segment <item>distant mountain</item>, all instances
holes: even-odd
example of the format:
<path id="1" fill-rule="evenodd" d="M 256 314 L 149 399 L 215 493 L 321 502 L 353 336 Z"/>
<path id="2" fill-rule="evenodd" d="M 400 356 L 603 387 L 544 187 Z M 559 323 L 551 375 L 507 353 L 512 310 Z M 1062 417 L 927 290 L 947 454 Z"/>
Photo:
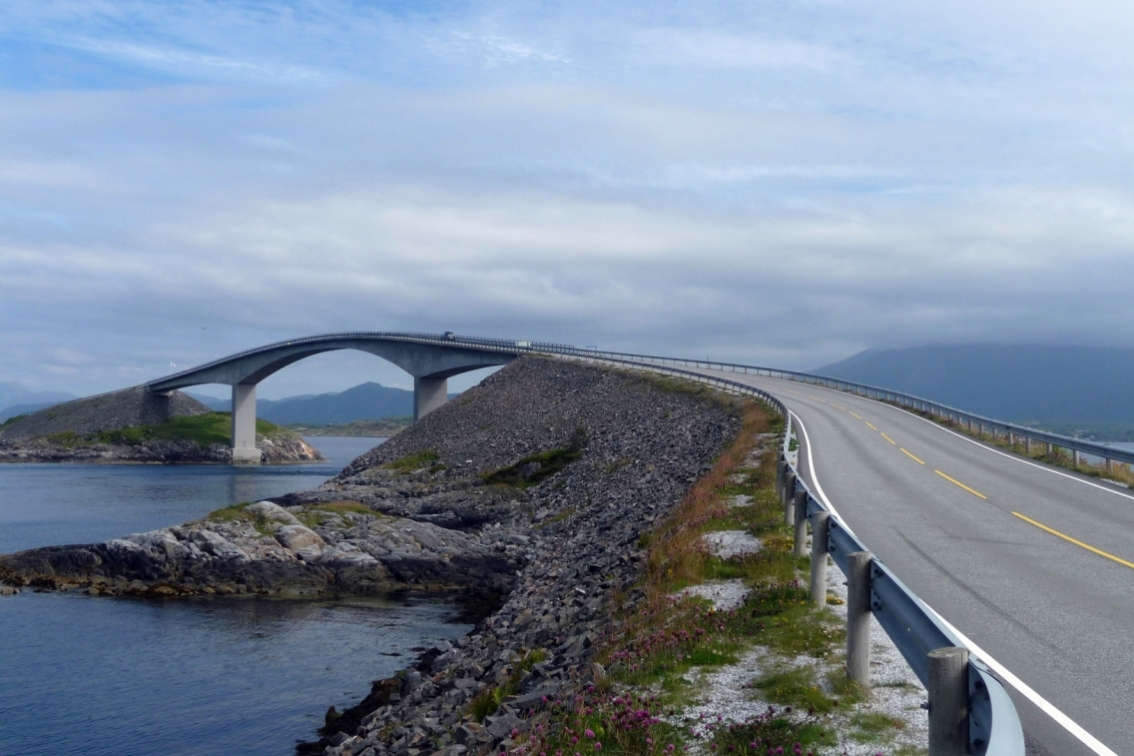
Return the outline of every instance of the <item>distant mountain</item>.
<path id="1" fill-rule="evenodd" d="M 386 387 L 372 381 L 341 392 L 316 395 L 304 395 L 275 400 L 257 400 L 257 417 L 282 425 L 298 424 L 313 425 L 338 424 L 403 416 L 413 416 L 413 391 Z M 219 399 L 186 392 L 216 411 L 230 411 L 231 399 Z"/>
<path id="2" fill-rule="evenodd" d="M 28 390 L 18 383 L 8 382 L 0 382 L 0 409 L 0 423 L 15 416 L 35 411 L 65 401 L 76 399 L 75 395 L 65 392 L 38 392 Z"/>
<path id="3" fill-rule="evenodd" d="M 55 401 L 50 401 L 26 404 L 15 404 L 0 411 L 0 422 L 3 422 L 13 417 L 29 414 L 48 407 L 54 406 L 61 402 Z"/>
<path id="4" fill-rule="evenodd" d="M 1118 428 L 1134 429 L 1134 349 L 1114 349 L 1087 347 L 981 344 L 952 346 L 929 346 L 884 350 L 869 350 L 812 371 L 824 375 L 898 390 L 993 418 L 1048 428 L 1057 432 L 1109 435 Z"/>

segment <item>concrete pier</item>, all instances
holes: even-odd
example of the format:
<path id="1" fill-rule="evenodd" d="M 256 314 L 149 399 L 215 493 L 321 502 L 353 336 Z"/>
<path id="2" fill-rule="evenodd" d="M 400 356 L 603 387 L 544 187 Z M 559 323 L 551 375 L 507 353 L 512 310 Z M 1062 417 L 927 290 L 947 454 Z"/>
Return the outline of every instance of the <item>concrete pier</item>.
<path id="1" fill-rule="evenodd" d="M 447 377 L 414 377 L 414 420 L 416 421 L 443 405 L 447 399 Z"/>
<path id="2" fill-rule="evenodd" d="M 262 457 L 260 450 L 256 446 L 256 384 L 247 385 L 237 384 L 232 386 L 232 450 L 233 464 L 260 464 Z"/>

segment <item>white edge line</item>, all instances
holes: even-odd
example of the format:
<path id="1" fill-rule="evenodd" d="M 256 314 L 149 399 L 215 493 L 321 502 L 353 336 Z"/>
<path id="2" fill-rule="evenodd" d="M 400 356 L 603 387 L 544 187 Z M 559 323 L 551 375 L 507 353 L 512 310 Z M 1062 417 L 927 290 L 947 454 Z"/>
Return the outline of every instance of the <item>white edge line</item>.
<path id="1" fill-rule="evenodd" d="M 877 402 L 902 412 L 907 415 L 930 425 L 985 450 L 1028 466 L 1045 471 L 1050 473 L 1130 500 L 1134 500 L 1134 495 L 1063 472 L 1048 465 L 1040 464 L 1003 451 L 964 434 L 960 433 L 900 407 Z"/>
<path id="2" fill-rule="evenodd" d="M 827 497 L 817 477 L 813 460 L 812 449 L 806 429 L 802 421 L 797 414 L 789 409 L 788 411 L 796 427 L 802 432 L 804 445 L 806 449 L 808 465 L 812 481 L 814 484 L 817 494 L 829 512 L 840 518 L 841 523 L 845 529 L 853 535 L 853 533 Z"/>
<path id="3" fill-rule="evenodd" d="M 1111 750 L 1077 723 L 1040 695 L 962 633 L 923 600 L 919 599 L 923 605 L 975 655 L 979 658 L 994 672 L 1086 746 L 1101 756 L 1119 756 Z M 803 434 L 806 445 L 809 470 L 818 495 L 833 514 L 838 515 L 823 491 L 814 466 L 811 447 L 806 429 L 796 413 L 789 409 L 790 414 Z M 946 428 L 930 423 L 965 440 L 971 440 Z M 1080 480 L 1072 476 L 1066 475 L 1071 479 Z M 849 529 L 843 520 L 843 525 Z"/>
<path id="4" fill-rule="evenodd" d="M 995 673 L 1084 744 L 1100 756 L 1119 756 L 1082 727 L 1035 691 L 953 626 L 938 613 L 926 604 L 926 606 L 946 628 L 950 630 L 973 654 L 977 656 Z"/>

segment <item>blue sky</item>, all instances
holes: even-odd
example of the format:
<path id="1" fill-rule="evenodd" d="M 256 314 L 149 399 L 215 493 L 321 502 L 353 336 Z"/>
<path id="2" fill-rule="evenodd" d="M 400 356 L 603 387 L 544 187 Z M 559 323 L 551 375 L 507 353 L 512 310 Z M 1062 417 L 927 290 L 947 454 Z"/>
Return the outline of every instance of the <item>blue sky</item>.
<path id="1" fill-rule="evenodd" d="M 1134 346 L 1134 165 L 1134 8 L 1099 2 L 906 3 L 886 2 L 617 3 L 65 2 L 8 0 L 0 8 L 0 365 L 0 381 L 83 394 L 120 387 L 264 342 L 337 330 L 447 330 L 810 368 L 874 347 L 983 341 Z M 341 354 L 304 362 L 265 381 L 263 397 L 346 388 L 365 379 L 406 386 L 409 378 L 369 356 Z"/>

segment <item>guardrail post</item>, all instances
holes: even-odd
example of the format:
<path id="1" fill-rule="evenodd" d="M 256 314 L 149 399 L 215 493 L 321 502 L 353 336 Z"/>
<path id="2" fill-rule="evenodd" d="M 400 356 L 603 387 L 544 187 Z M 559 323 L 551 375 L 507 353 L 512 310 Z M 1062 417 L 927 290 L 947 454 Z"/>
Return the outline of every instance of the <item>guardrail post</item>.
<path id="1" fill-rule="evenodd" d="M 1081 459 L 1080 454 L 1077 450 L 1072 450 L 1074 468 L 1077 469 L 1079 468 Z"/>
<path id="2" fill-rule="evenodd" d="M 802 490 L 797 493 L 794 503 L 794 553 L 796 557 L 803 557 L 807 555 L 807 509 L 808 497 L 806 491 Z"/>
<path id="3" fill-rule="evenodd" d="M 963 756 L 968 753 L 969 738 L 968 725 L 968 665 L 969 653 L 967 649 L 956 647 L 945 647 L 929 652 L 928 690 L 929 698 L 929 756 Z"/>
<path id="4" fill-rule="evenodd" d="M 805 508 L 807 494 L 805 489 L 801 486 L 797 486 L 793 496 L 785 500 L 785 507 L 784 511 L 785 519 L 785 523 L 788 527 L 797 526 L 797 513 L 801 497 Z"/>
<path id="5" fill-rule="evenodd" d="M 810 570 L 811 574 L 810 593 L 809 597 L 811 605 L 818 608 L 825 606 L 826 598 L 827 582 L 828 536 L 829 512 L 820 510 L 813 513 L 811 518 L 812 536 L 811 561 Z"/>
<path id="6" fill-rule="evenodd" d="M 870 658 L 870 622 L 871 618 L 870 601 L 870 571 L 873 556 L 869 551 L 848 554 L 847 644 L 846 664 L 848 677 L 863 688 L 869 688 L 870 682 L 869 670 Z"/>
<path id="7" fill-rule="evenodd" d="M 790 468 L 785 472 L 783 487 L 781 494 L 782 503 L 786 509 L 791 501 L 794 494 L 796 474 Z"/>

